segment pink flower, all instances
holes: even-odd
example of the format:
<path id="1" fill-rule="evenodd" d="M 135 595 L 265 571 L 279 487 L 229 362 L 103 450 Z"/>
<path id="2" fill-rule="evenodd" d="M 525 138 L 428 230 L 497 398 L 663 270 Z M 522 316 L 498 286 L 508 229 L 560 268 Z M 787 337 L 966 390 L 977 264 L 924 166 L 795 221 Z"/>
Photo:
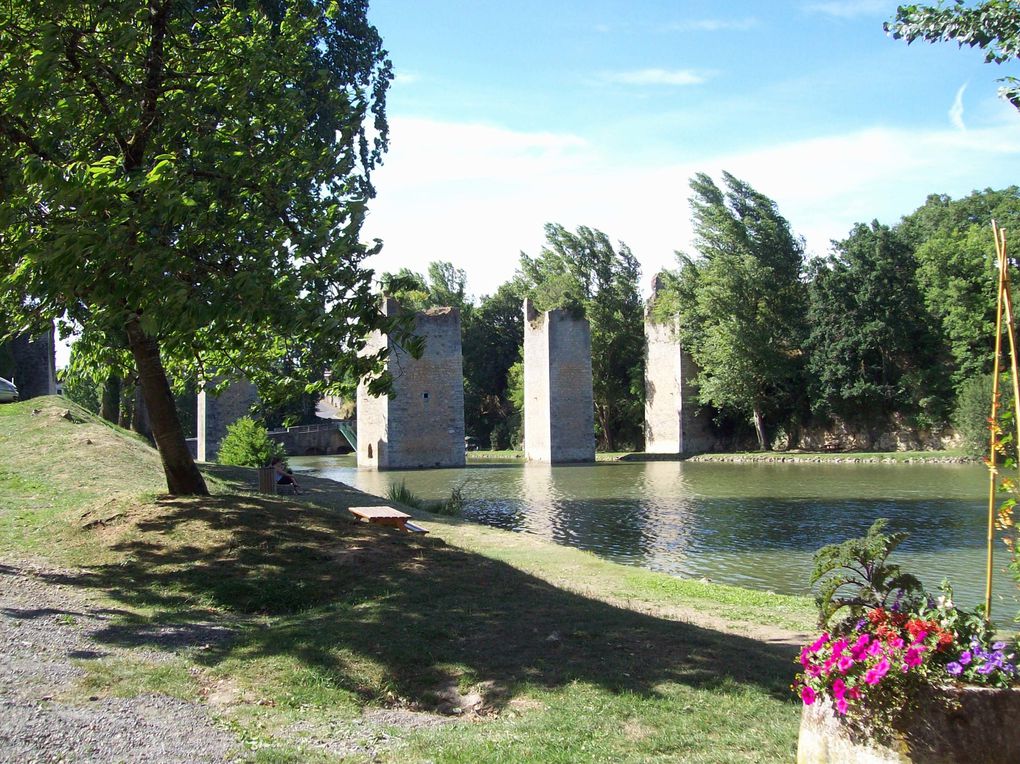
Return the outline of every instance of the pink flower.
<path id="1" fill-rule="evenodd" d="M 819 651 L 829 640 L 830 636 L 827 632 L 823 632 L 822 634 L 808 649 L 810 653 L 814 653 Z"/>
<path id="2" fill-rule="evenodd" d="M 871 657 L 877 657 L 883 654 L 883 648 L 882 643 L 878 641 L 873 641 L 870 645 L 867 650 L 867 655 Z"/>
<path id="3" fill-rule="evenodd" d="M 818 677 L 822 671 L 820 667 L 812 664 L 806 667 L 805 672 L 809 677 L 814 678 Z"/>
<path id="4" fill-rule="evenodd" d="M 916 634 L 912 643 L 917 644 L 923 642 L 927 636 L 927 632 L 923 630 L 919 630 Z"/>
<path id="5" fill-rule="evenodd" d="M 845 696 L 847 689 L 844 681 L 838 678 L 833 682 L 832 689 L 833 696 L 837 699 L 841 699 Z"/>
<path id="6" fill-rule="evenodd" d="M 854 700 L 860 700 L 862 694 L 859 688 L 855 686 L 855 687 L 850 688 L 849 692 L 849 696 Z"/>
<path id="7" fill-rule="evenodd" d="M 848 701 L 844 698 L 838 698 L 835 703 L 835 708 L 837 712 L 843 715 L 847 714 L 848 706 Z"/>
<path id="8" fill-rule="evenodd" d="M 868 671 L 865 676 L 865 682 L 870 685 L 876 685 L 887 673 L 890 667 L 889 661 L 887 657 L 883 657 L 878 664 Z"/>
<path id="9" fill-rule="evenodd" d="M 801 690 L 801 697 L 804 705 L 811 705 L 815 702 L 816 696 L 815 692 L 810 686 L 804 686 Z"/>
<path id="10" fill-rule="evenodd" d="M 852 657 L 843 655 L 838 662 L 838 668 L 840 672 L 844 674 L 848 672 L 854 663 L 854 659 Z"/>
<path id="11" fill-rule="evenodd" d="M 888 640 L 889 646 L 895 649 L 901 649 L 905 644 L 903 639 L 899 637 L 894 637 Z"/>
<path id="12" fill-rule="evenodd" d="M 833 643 L 832 648 L 832 653 L 833 657 L 839 657 L 849 646 L 848 642 L 844 639 L 840 639 Z"/>
<path id="13" fill-rule="evenodd" d="M 925 648 L 921 645 L 914 645 L 907 650 L 903 660 L 904 660 L 904 667 L 914 667 L 919 666 L 922 662 L 922 654 Z"/>

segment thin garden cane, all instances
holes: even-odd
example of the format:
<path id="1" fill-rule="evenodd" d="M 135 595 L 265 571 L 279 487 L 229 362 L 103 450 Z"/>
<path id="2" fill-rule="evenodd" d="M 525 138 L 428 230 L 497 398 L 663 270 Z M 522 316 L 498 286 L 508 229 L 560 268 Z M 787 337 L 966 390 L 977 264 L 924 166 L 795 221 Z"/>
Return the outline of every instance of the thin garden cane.
<path id="1" fill-rule="evenodd" d="M 1000 364 L 1002 345 L 1002 332 L 1004 297 L 1004 282 L 1005 278 L 1004 259 L 1000 256 L 998 231 L 997 226 L 993 223 L 996 245 L 997 281 L 997 304 L 991 414 L 989 419 L 990 437 L 990 445 L 988 465 L 989 473 L 988 525 L 987 536 L 985 608 L 985 619 L 990 622 L 991 614 L 991 603 L 994 535 L 997 472 L 996 463 L 997 448 Z"/>

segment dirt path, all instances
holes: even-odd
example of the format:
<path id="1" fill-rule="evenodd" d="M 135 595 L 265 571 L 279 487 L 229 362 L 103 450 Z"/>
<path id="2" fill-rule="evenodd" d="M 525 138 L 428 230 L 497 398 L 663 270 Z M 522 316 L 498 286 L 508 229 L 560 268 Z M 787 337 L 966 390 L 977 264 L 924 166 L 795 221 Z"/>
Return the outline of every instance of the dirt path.
<path id="1" fill-rule="evenodd" d="M 116 613 L 92 603 L 81 591 L 60 582 L 66 572 L 36 562 L 0 561 L 0 762 L 166 762 L 171 761 L 222 762 L 238 760 L 243 751 L 235 736 L 215 725 L 204 706 L 157 693 L 129 698 L 95 697 L 71 701 L 73 687 L 85 673 L 80 662 L 120 656 L 155 662 L 173 660 L 175 652 L 191 649 L 225 636 L 217 627 L 202 625 L 186 630 L 125 630 L 111 624 Z M 111 646 L 113 640 L 119 645 L 135 643 L 146 647 Z"/>

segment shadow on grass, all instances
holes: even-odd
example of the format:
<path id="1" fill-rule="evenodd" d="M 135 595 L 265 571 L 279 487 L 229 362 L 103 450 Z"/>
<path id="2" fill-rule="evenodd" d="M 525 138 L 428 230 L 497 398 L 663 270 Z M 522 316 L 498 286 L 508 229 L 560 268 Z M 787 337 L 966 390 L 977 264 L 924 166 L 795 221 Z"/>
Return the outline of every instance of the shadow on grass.
<path id="1" fill-rule="evenodd" d="M 793 672 L 793 649 L 641 614 L 568 592 L 501 562 L 446 545 L 441 539 L 413 537 L 351 522 L 340 512 L 266 498 L 233 496 L 159 501 L 156 510 L 136 521 L 134 534 L 113 547 L 124 554 L 123 561 L 59 579 L 63 583 L 97 588 L 128 605 L 154 608 L 157 622 L 180 622 L 201 602 L 237 614 L 275 615 L 269 629 L 238 619 L 237 639 L 213 645 L 197 659 L 213 665 L 239 650 L 250 656 L 290 656 L 368 701 L 392 692 L 419 707 L 434 707 L 441 700 L 436 688 L 449 685 L 461 670 L 486 688 L 485 704 L 499 707 L 523 685 L 554 689 L 577 681 L 620 692 L 654 695 L 663 682 L 708 689 L 731 682 L 754 685 L 787 700 Z M 140 644 L 145 634 L 114 626 L 95 635 L 112 644 Z M 369 687 L 350 666 L 359 659 L 382 666 L 384 677 Z"/>

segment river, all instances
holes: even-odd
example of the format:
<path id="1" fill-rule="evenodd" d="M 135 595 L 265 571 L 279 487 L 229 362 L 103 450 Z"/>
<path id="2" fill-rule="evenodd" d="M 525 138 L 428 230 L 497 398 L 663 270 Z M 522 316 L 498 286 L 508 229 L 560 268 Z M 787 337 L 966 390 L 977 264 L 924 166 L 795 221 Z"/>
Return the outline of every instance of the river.
<path id="1" fill-rule="evenodd" d="M 422 499 L 444 499 L 455 486 L 462 486 L 466 519 L 513 531 L 530 533 L 561 544 L 584 549 L 611 560 L 677 575 L 790 594 L 808 594 L 813 552 L 822 545 L 862 535 L 877 517 L 889 518 L 889 531 L 907 531 L 910 535 L 891 558 L 934 590 L 945 576 L 952 581 L 958 603 L 972 607 L 984 598 L 987 470 L 979 465 L 913 464 L 763 464 L 674 462 L 621 462 L 560 466 L 513 463 L 473 465 L 463 469 L 381 472 L 357 470 L 352 456 L 291 457 L 295 469 L 342 482 L 384 497 L 390 484 L 403 482 Z M 1003 545 L 997 542 L 993 613 L 999 626 L 1007 626 L 1020 607 Z"/>

